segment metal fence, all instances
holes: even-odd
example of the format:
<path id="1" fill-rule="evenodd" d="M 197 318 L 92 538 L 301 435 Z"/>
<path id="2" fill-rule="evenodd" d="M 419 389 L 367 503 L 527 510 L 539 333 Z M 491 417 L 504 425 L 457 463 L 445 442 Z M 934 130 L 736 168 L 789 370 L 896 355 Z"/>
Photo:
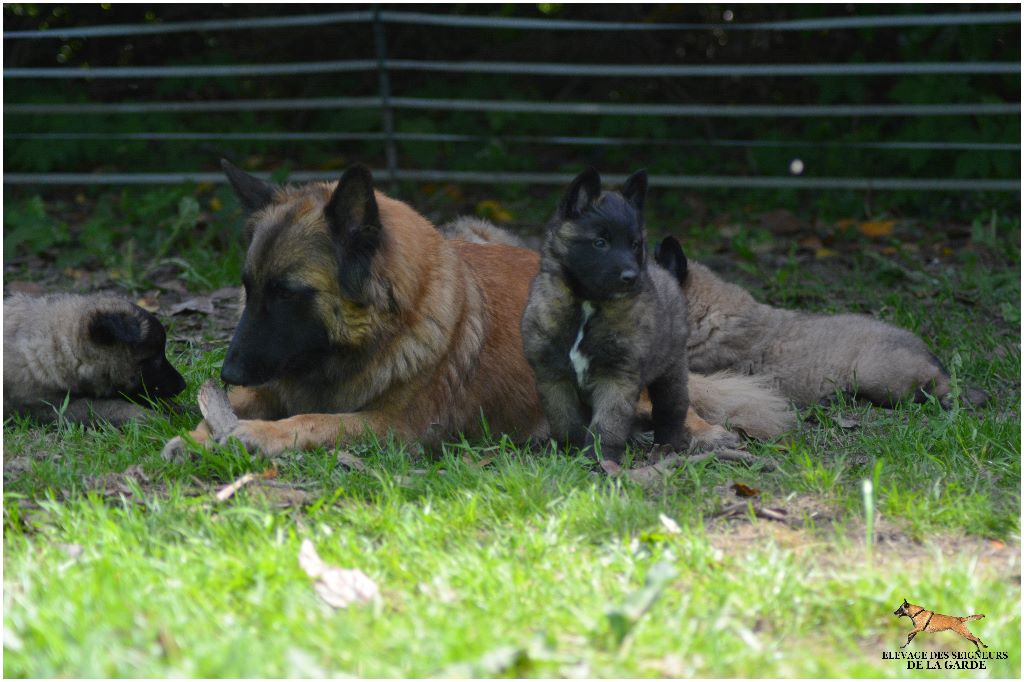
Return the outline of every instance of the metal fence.
<path id="1" fill-rule="evenodd" d="M 491 137 L 461 133 L 412 133 L 396 131 L 395 117 L 402 110 L 494 112 L 588 116 L 745 118 L 758 117 L 1020 117 L 1021 102 L 978 101 L 971 103 L 938 102 L 914 104 L 691 104 L 580 102 L 411 97 L 392 92 L 391 75 L 401 72 L 594 77 L 742 78 L 826 76 L 844 78 L 885 75 L 964 74 L 981 75 L 1021 73 L 1020 62 L 893 62 L 781 64 L 602 64 L 388 59 L 387 26 L 394 24 L 434 27 L 586 32 L 757 31 L 840 31 L 862 28 L 1020 24 L 1020 12 L 980 12 L 842 17 L 769 22 L 708 24 L 608 22 L 477 16 L 374 9 L 362 11 L 170 23 L 90 26 L 46 31 L 4 31 L 4 42 L 81 38 L 108 38 L 191 32 L 274 31 L 290 27 L 363 24 L 373 28 L 375 53 L 363 59 L 290 63 L 175 66 L 60 68 L 4 68 L 3 79 L 151 79 L 214 76 L 227 77 L 356 73 L 377 73 L 378 91 L 375 96 L 178 101 L 29 103 L 4 101 L 5 116 L 106 115 L 153 112 L 171 113 L 369 109 L 380 111 L 379 132 L 300 131 L 282 132 L 8 132 L 5 125 L 5 140 L 135 140 L 173 142 L 204 140 L 380 142 L 387 167 L 376 171 L 393 182 L 410 180 L 473 183 L 563 184 L 569 176 L 557 173 L 493 172 L 403 167 L 398 144 L 405 142 L 475 142 Z M 862 190 L 883 189 L 1020 192 L 1020 178 L 817 177 L 796 175 L 784 176 L 712 175 L 653 175 L 650 184 L 671 187 L 801 188 Z M 826 147 L 875 149 L 893 153 L 910 150 L 946 150 L 1020 154 L 1020 141 L 953 142 L 944 140 L 873 142 L 835 142 L 683 138 L 654 139 L 617 136 L 507 135 L 503 142 L 572 146 L 624 146 L 644 144 L 679 146 L 814 148 Z M 26 173 L 5 167 L 4 184 L 143 184 L 222 181 L 220 173 L 189 172 L 175 173 Z M 334 173 L 298 171 L 288 174 L 294 180 L 333 177 Z"/>

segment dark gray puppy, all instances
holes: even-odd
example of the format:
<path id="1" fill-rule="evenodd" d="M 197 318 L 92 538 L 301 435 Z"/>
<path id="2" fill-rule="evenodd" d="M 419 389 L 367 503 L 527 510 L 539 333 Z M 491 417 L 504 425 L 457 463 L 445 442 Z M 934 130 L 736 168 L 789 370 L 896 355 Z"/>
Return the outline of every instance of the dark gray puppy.
<path id="1" fill-rule="evenodd" d="M 540 273 L 534 279 L 522 322 L 523 347 L 533 370 L 552 437 L 586 448 L 599 439 L 602 457 L 619 462 L 633 429 L 640 391 L 647 388 L 651 402 L 655 442 L 683 449 L 688 439 L 684 422 L 688 407 L 686 343 L 688 334 L 686 303 L 676 276 L 647 259 L 643 209 L 647 186 L 647 174 L 640 170 L 629 177 L 620 191 L 601 192 L 598 172 L 589 168 L 571 182 L 550 225 L 542 252 Z"/>

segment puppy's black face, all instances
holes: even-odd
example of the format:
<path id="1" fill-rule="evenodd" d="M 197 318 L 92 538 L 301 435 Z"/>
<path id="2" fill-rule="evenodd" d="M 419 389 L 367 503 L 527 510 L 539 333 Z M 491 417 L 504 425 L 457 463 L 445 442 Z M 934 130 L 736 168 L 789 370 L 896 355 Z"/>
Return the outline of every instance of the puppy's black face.
<path id="1" fill-rule="evenodd" d="M 154 399 L 162 399 L 174 397 L 186 388 L 186 383 L 183 377 L 168 360 L 165 353 L 166 343 L 166 334 L 164 328 L 155 317 L 147 313 L 150 318 L 147 337 L 141 345 L 142 356 L 137 365 L 141 384 L 139 396 L 147 396 Z"/>
<path id="2" fill-rule="evenodd" d="M 900 617 L 905 616 L 909 616 L 908 609 L 909 603 L 904 599 L 903 603 L 893 612 L 895 616 Z"/>
<path id="3" fill-rule="evenodd" d="M 147 398 L 155 399 L 170 398 L 184 390 L 186 384 L 181 374 L 171 365 L 165 355 L 166 333 L 158 318 L 134 305 L 130 310 L 104 312 L 94 315 L 90 323 L 89 330 L 91 340 L 111 355 L 110 374 L 113 385 L 105 388 L 104 393 L 120 394 L 132 399 Z"/>
<path id="4" fill-rule="evenodd" d="M 638 211 L 618 193 L 607 193 L 595 202 L 577 219 L 559 226 L 558 235 L 564 246 L 564 255 L 561 264 L 569 280 L 582 298 L 596 301 L 628 297 L 638 293 L 646 260 L 645 236 Z"/>

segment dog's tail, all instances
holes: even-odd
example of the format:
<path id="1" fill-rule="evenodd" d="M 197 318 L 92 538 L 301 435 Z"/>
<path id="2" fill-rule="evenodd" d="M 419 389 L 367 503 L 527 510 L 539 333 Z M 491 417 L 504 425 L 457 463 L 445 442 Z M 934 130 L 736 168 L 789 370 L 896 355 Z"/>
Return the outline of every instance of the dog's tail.
<path id="1" fill-rule="evenodd" d="M 960 622 L 968 622 L 978 620 L 985 618 L 985 614 L 975 614 L 973 615 L 959 618 Z"/>
<path id="2" fill-rule="evenodd" d="M 786 398 L 773 388 L 769 377 L 740 375 L 729 372 L 718 372 L 708 375 L 690 373 L 689 378 L 689 393 L 691 405 L 706 421 L 742 431 L 748 436 L 760 439 L 772 438 L 796 426 L 796 413 Z"/>

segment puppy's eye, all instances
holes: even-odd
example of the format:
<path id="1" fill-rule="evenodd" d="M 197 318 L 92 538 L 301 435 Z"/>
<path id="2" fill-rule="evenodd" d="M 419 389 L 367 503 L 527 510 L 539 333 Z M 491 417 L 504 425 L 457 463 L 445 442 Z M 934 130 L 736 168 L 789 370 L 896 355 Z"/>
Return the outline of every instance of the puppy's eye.
<path id="1" fill-rule="evenodd" d="M 606 240 L 601 238 L 593 240 L 593 246 L 598 249 L 603 250 L 607 248 L 608 244 Z"/>

